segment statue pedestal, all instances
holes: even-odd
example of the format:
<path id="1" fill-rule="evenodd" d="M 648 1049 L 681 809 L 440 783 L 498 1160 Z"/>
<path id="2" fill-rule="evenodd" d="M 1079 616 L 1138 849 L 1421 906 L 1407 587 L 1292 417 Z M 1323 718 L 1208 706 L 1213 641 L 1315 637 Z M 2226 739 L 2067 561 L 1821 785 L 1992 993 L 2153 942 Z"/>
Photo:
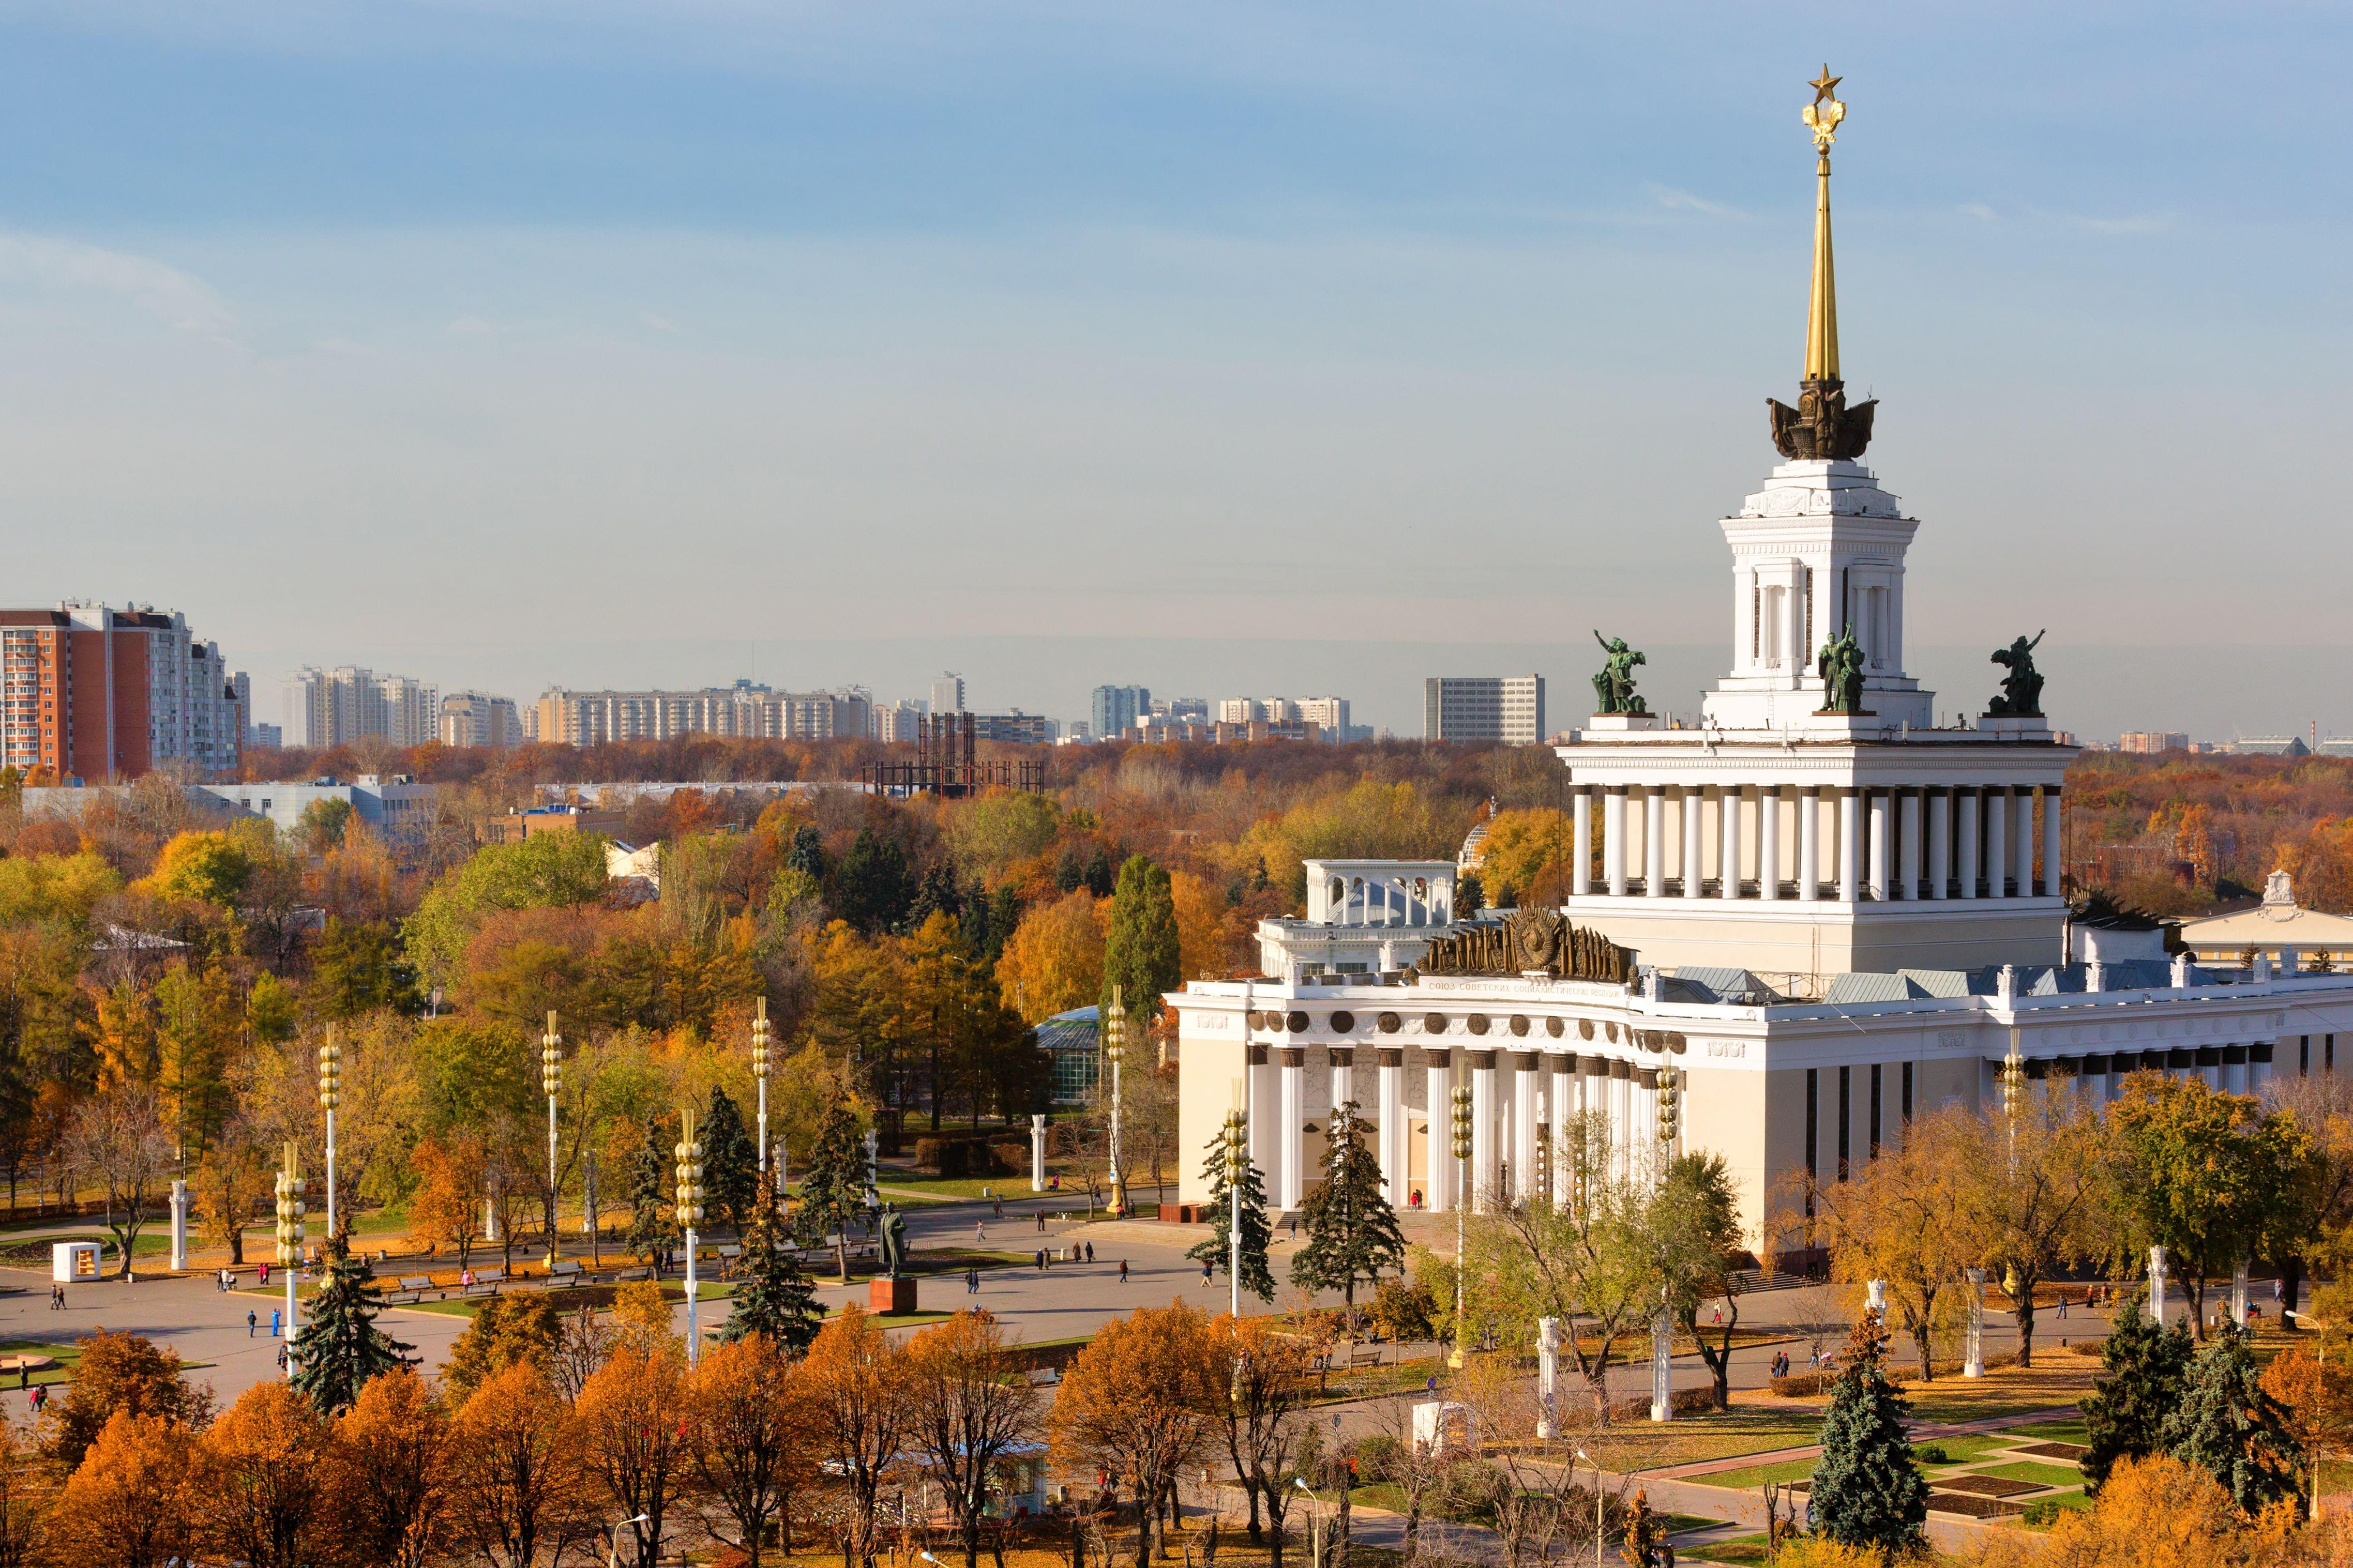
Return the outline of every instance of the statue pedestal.
<path id="1" fill-rule="evenodd" d="M 917 1310 L 917 1279 L 913 1277 L 878 1277 L 870 1280 L 869 1310 L 878 1315 L 910 1314 Z"/>
<path id="2" fill-rule="evenodd" d="M 2042 715 L 1987 715 L 1978 716 L 1974 726 L 1978 732 L 1995 735 L 2003 739 L 2048 739 L 2051 733 L 2047 718 Z"/>
<path id="3" fill-rule="evenodd" d="M 1581 732 L 1602 733 L 1660 730 L 1665 728 L 1664 716 L 1652 712 L 1596 714 L 1588 716 Z"/>

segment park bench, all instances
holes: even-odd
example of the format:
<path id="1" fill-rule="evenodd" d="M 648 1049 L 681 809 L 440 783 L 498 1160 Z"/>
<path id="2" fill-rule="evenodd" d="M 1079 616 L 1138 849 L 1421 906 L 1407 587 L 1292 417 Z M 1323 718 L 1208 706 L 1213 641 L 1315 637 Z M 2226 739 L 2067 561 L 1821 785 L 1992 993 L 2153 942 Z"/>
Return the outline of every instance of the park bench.
<path id="1" fill-rule="evenodd" d="M 1380 1363 L 1381 1352 L 1377 1345 L 1352 1350 L 1350 1360 L 1351 1368 L 1377 1367 Z"/>
<path id="2" fill-rule="evenodd" d="M 425 1293 L 435 1289 L 433 1282 L 427 1276 L 399 1277 L 395 1289 L 386 1293 L 385 1300 L 395 1305 L 394 1298 L 406 1295 L 410 1302 L 421 1301 Z"/>
<path id="3" fill-rule="evenodd" d="M 614 1280 L 616 1284 L 647 1280 L 652 1278 L 651 1269 L 640 1267 L 617 1270 L 614 1276 Z"/>
<path id="4" fill-rule="evenodd" d="M 566 1259 L 556 1262 L 550 1269 L 550 1285 L 554 1286 L 573 1287 L 581 1284 L 583 1278 L 583 1268 L 578 1262 Z"/>
<path id="5" fill-rule="evenodd" d="M 473 1284 L 465 1288 L 462 1293 L 469 1296 L 482 1294 L 495 1296 L 507 1277 L 503 1266 L 478 1272 L 475 1276 Z"/>

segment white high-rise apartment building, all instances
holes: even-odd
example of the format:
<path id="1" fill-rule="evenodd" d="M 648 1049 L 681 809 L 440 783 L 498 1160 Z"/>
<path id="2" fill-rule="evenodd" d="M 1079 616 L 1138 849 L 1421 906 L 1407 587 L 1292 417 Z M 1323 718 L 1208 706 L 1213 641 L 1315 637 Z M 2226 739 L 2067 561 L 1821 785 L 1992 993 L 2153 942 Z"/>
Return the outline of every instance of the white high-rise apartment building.
<path id="1" fill-rule="evenodd" d="M 930 685 L 930 711 L 936 714 L 964 711 L 965 704 L 964 679 L 958 672 L 944 672 L 933 679 Z"/>
<path id="2" fill-rule="evenodd" d="M 1430 677 L 1425 680 L 1425 739 L 1432 741 L 1490 741 L 1511 744 L 1535 744 L 1546 739 L 1544 679 L 1540 675 L 1502 678 Z"/>
<path id="3" fill-rule="evenodd" d="M 382 737 L 399 746 L 415 746 L 437 737 L 438 698 L 434 687 L 404 676 L 378 676 L 364 668 L 346 666 L 329 670 L 306 666 L 287 678 L 284 687 L 285 743 L 294 747 L 326 748 L 367 737 Z"/>
<path id="4" fill-rule="evenodd" d="M 404 748 L 422 744 L 438 738 L 439 706 L 438 693 L 435 687 L 403 676 L 386 676 L 379 679 L 378 689 L 383 700 L 385 725 L 385 733 L 394 745 Z"/>
<path id="5" fill-rule="evenodd" d="M 453 747 L 503 748 L 517 746 L 524 739 L 516 704 L 509 699 L 469 691 L 452 694 L 443 699 L 439 707 L 439 739 L 442 744 Z"/>

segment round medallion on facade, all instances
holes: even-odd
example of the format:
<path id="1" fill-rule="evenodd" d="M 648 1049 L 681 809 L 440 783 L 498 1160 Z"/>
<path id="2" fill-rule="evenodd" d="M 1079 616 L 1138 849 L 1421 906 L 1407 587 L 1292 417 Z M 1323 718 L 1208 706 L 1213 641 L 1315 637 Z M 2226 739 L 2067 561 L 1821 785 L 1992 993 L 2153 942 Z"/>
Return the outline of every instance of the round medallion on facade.
<path id="1" fill-rule="evenodd" d="M 1608 1043 L 1616 1044 L 1619 1039 L 1619 1026 L 1613 1022 L 1605 1022 L 1604 1026 L 1605 1038 Z"/>
<path id="2" fill-rule="evenodd" d="M 1283 1015 L 1271 1010 L 1262 1015 L 1261 1026 L 1270 1032 L 1276 1033 L 1282 1033 L 1282 1022 Z"/>
<path id="3" fill-rule="evenodd" d="M 1304 1033 L 1310 1026 L 1310 1020 L 1308 1015 L 1303 1011 L 1293 1011 L 1286 1016 L 1285 1022 L 1286 1031 L 1293 1033 Z"/>
<path id="4" fill-rule="evenodd" d="M 1400 1016 L 1393 1012 L 1384 1012 L 1377 1016 L 1377 1026 L 1379 1032 L 1386 1035 L 1393 1035 L 1398 1032 L 1401 1027 L 1402 1022 Z"/>
<path id="5" fill-rule="evenodd" d="M 1425 1015 L 1424 1025 L 1426 1034 L 1442 1036 L 1447 1032 L 1448 1021 L 1445 1016 L 1433 1012 Z"/>
<path id="6" fill-rule="evenodd" d="M 1686 1053 L 1688 1042 L 1685 1036 L 1679 1032 L 1673 1032 L 1666 1037 L 1669 1049 L 1673 1053 L 1678 1055 Z"/>
<path id="7" fill-rule="evenodd" d="M 1591 1041 L 1594 1037 L 1595 1032 L 1592 1021 L 1588 1019 L 1579 1019 L 1577 1023 L 1578 1035 L 1581 1040 Z"/>
<path id="8" fill-rule="evenodd" d="M 1246 1026 L 1253 1029 L 1265 1027 L 1265 1015 L 1261 1010 L 1251 1009 L 1246 1013 Z"/>
<path id="9" fill-rule="evenodd" d="M 1516 1037 L 1525 1037 L 1529 1033 L 1530 1021 L 1525 1016 L 1514 1015 L 1509 1021 L 1510 1033 Z"/>
<path id="10" fill-rule="evenodd" d="M 1555 1038 L 1562 1037 L 1565 1031 L 1564 1021 L 1556 1016 L 1546 1019 L 1546 1028 L 1548 1036 Z"/>
<path id="11" fill-rule="evenodd" d="M 1468 1028 L 1472 1035 L 1483 1037 L 1489 1032 L 1489 1021 L 1486 1016 L 1480 1014 L 1470 1015 L 1467 1020 Z"/>
<path id="12" fill-rule="evenodd" d="M 1352 1032 L 1356 1026 L 1356 1022 L 1353 1013 L 1342 1011 L 1330 1015 L 1330 1028 L 1335 1033 L 1345 1034 Z"/>

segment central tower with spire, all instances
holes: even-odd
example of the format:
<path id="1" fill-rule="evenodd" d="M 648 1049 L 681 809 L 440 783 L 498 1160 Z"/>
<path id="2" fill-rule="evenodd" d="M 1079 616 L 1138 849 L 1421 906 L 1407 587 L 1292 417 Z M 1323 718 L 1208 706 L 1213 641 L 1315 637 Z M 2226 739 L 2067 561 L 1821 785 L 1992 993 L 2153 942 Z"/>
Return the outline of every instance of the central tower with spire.
<path id="1" fill-rule="evenodd" d="M 1792 459 L 1856 459 L 1867 448 L 1872 436 L 1875 400 L 1848 408 L 1841 376 L 1830 197 L 1831 150 L 1846 108 L 1832 93 L 1842 79 L 1831 76 L 1825 66 L 1814 83 L 1815 100 L 1801 110 L 1801 121 L 1812 133 L 1818 158 L 1817 208 L 1804 369 L 1797 408 L 1767 398 L 1772 439 L 1782 457 Z"/>
<path id="2" fill-rule="evenodd" d="M 1847 405 L 1841 375 L 1829 193 L 1830 150 L 1848 112 L 1826 68 L 1799 115 L 1816 150 L 1817 198 L 1804 364 L 1798 406 L 1771 402 L 1773 439 L 1783 459 L 1722 527 L 1733 567 L 1730 669 L 1703 698 L 1699 729 L 1668 729 L 1656 714 L 1599 714 L 1558 749 L 1570 772 L 1578 842 L 1597 816 L 1603 832 L 1600 875 L 1574 866 L 1565 913 L 1657 965 L 1734 966 L 1788 976 L 2055 962 L 2061 946 L 2055 804 L 2068 757 L 2040 716 L 1939 727 L 1935 698 L 1905 668 L 1906 554 L 1919 525 L 1859 460 L 1872 437 L 1875 404 Z"/>

